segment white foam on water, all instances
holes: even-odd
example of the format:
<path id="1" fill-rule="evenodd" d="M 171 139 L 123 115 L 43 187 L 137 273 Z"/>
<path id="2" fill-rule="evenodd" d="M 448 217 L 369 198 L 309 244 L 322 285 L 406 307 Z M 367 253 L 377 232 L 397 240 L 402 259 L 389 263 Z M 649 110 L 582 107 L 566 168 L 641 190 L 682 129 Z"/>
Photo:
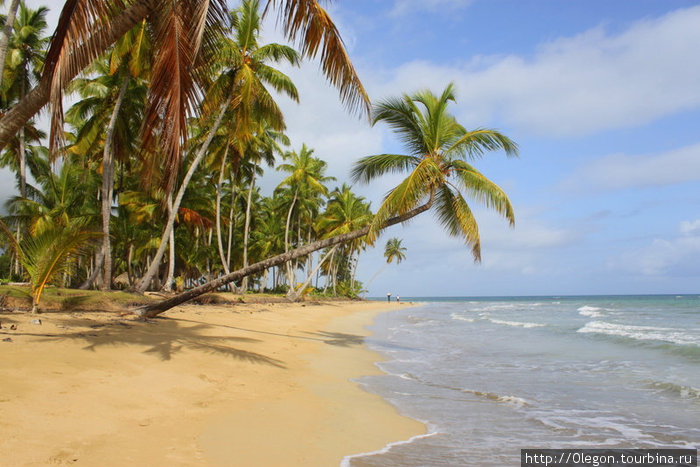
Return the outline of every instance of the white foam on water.
<path id="1" fill-rule="evenodd" d="M 580 315 L 596 318 L 598 317 L 602 317 L 604 315 L 600 312 L 602 308 L 590 306 L 585 305 L 577 309 Z"/>
<path id="2" fill-rule="evenodd" d="M 497 402 L 503 403 L 517 408 L 521 408 L 527 406 L 531 406 L 532 404 L 526 400 L 522 398 L 510 395 L 501 395 L 489 392 L 475 391 L 477 390 L 462 389 L 461 392 L 472 394 L 481 397 Z"/>
<path id="3" fill-rule="evenodd" d="M 474 322 L 475 320 L 474 318 L 470 318 L 464 317 L 464 316 L 457 313 L 453 313 L 450 315 L 451 319 L 456 320 L 468 322 Z"/>
<path id="4" fill-rule="evenodd" d="M 600 321 L 592 321 L 576 331 L 580 333 L 592 333 L 617 336 L 638 340 L 652 340 L 661 341 L 684 345 L 700 345 L 698 338 L 685 332 L 681 329 L 646 326 L 641 326 L 625 325 Z"/>
<path id="5" fill-rule="evenodd" d="M 373 456 L 374 455 L 384 454 L 390 451 L 393 447 L 397 446 L 410 444 L 420 439 L 428 438 L 438 434 L 438 431 L 432 431 L 429 426 L 429 432 L 425 434 L 417 435 L 405 440 L 390 443 L 378 450 L 370 452 L 349 455 L 344 457 L 341 462 L 339 467 L 350 467 L 350 463 L 352 459 L 356 458 Z"/>
<path id="6" fill-rule="evenodd" d="M 587 416 L 581 411 L 573 410 L 568 413 L 554 413 L 543 415 L 538 415 L 534 417 L 545 425 L 558 430 L 574 430 L 579 434 L 576 436 L 585 436 L 593 434 L 599 435 L 606 431 L 612 431 L 620 434 L 622 440 L 631 441 L 629 440 L 645 441 L 654 436 L 645 433 L 640 429 L 633 426 L 626 420 L 621 417 L 600 415 L 596 416 Z"/>
<path id="7" fill-rule="evenodd" d="M 544 324 L 525 322 L 506 321 L 504 320 L 489 319 L 492 323 L 497 324 L 509 326 L 516 326 L 520 327 L 529 328 L 541 327 L 545 326 Z"/>

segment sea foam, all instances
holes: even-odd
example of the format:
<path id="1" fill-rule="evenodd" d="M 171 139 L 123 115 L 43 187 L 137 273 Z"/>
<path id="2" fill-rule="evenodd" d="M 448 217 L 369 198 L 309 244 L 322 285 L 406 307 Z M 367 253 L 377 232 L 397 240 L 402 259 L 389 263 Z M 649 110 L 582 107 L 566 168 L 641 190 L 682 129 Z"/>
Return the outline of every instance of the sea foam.
<path id="1" fill-rule="evenodd" d="M 576 331 L 580 333 L 591 333 L 616 336 L 637 340 L 648 340 L 661 341 L 684 345 L 700 345 L 696 336 L 685 333 L 682 329 L 658 327 L 625 325 L 600 321 L 592 321 Z"/>
<path id="2" fill-rule="evenodd" d="M 600 312 L 602 308 L 590 306 L 585 305 L 577 309 L 580 315 L 581 315 L 594 318 L 601 317 L 604 315 Z"/>

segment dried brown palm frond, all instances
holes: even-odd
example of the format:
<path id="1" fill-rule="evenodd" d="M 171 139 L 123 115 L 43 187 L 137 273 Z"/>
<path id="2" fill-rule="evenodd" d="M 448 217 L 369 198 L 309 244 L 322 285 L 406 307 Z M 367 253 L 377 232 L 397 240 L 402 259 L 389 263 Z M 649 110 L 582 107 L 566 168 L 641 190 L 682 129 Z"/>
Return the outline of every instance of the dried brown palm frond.
<path id="1" fill-rule="evenodd" d="M 347 53 L 339 31 L 328 14 L 321 6 L 317 0 L 269 0 L 265 12 L 271 7 L 278 10 L 278 20 L 281 24 L 288 39 L 298 43 L 302 50 L 303 55 L 314 59 L 320 51 L 320 61 L 323 72 L 332 85 L 338 88 L 342 102 L 346 105 L 349 110 L 357 112 L 363 115 L 369 115 L 370 109 L 370 100 Z"/>
<path id="2" fill-rule="evenodd" d="M 161 0 L 149 19 L 154 34 L 153 41 L 154 52 L 151 82 L 148 95 L 143 130 L 143 154 L 146 161 L 144 179 L 148 184 L 155 174 L 161 175 L 167 192 L 172 187 L 176 179 L 182 156 L 182 149 L 187 137 L 186 117 L 192 116 L 199 100 L 201 87 L 207 79 L 207 74 L 202 71 L 202 65 L 210 54 L 226 18 L 226 0 L 182 0 L 175 2 Z"/>

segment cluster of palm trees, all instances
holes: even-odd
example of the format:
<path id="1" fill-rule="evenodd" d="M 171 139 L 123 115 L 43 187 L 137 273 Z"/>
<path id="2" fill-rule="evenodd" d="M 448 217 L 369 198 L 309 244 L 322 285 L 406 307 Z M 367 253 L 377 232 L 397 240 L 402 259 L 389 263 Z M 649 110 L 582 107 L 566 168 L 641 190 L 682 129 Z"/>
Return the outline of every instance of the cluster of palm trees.
<path id="1" fill-rule="evenodd" d="M 374 155 L 359 160 L 353 172 L 354 181 L 369 182 L 387 172 L 411 171 L 407 179 L 389 193 L 374 215 L 368 202 L 343 183 L 331 190 L 326 163 L 310 148 L 290 149 L 282 113 L 274 99 L 275 93 L 299 100 L 295 84 L 275 66 L 281 63 L 296 65 L 305 57 L 318 57 L 323 71 L 349 109 L 367 115 L 371 105 L 331 19 L 316 0 L 243 0 L 238 8 L 229 10 L 224 0 L 67 0 L 52 39 L 46 39 L 46 8 L 31 10 L 19 1 L 14 18 L 12 2 L 0 41 L 0 56 L 4 54 L 0 103 L 0 163 L 16 172 L 19 194 L 7 203 L 8 215 L 2 225 L 6 248 L 0 262 L 2 272 L 31 282 L 36 308 L 46 283 L 107 290 L 117 286 L 135 291 L 189 289 L 169 299 L 138 311 L 149 317 L 200 294 L 223 287 L 287 290 L 293 299 L 315 287 L 354 296 L 362 290 L 356 275 L 359 253 L 374 242 L 382 230 L 432 208 L 449 233 L 464 238 L 478 261 L 481 252 L 477 226 L 462 192 L 498 211 L 513 223 L 513 210 L 504 192 L 465 161 L 495 149 L 516 155 L 516 144 L 494 130 L 466 131 L 446 109 L 455 96 L 451 85 L 439 97 L 427 91 L 382 102 L 371 111 L 372 123 L 387 122 L 405 143 L 408 155 Z M 260 43 L 262 14 L 277 10 L 282 28 L 299 50 L 286 45 Z M 271 196 L 263 196 L 256 183 L 266 167 L 273 167 L 287 175 Z M 49 136 L 37 128 L 33 117 L 47 103 L 51 120 Z M 64 112 L 62 95 L 70 92 L 75 103 Z"/>

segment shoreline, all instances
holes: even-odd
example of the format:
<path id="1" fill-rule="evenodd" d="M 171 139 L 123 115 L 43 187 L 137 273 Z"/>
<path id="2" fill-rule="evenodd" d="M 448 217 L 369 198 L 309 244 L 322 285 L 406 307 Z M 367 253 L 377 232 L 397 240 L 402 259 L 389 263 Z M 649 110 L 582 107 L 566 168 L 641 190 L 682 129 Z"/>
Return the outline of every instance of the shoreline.
<path id="1" fill-rule="evenodd" d="M 164 318 L 145 323 L 114 313 L 48 313 L 39 315 L 42 325 L 28 323 L 38 317 L 22 313 L 1 313 L 0 339 L 13 339 L 2 343 L 0 403 L 0 452 L 7 465 L 188 465 L 214 466 L 339 465 L 345 457 L 376 450 L 426 432 L 424 424 L 399 414 L 390 403 L 350 380 L 382 372 L 374 364 L 383 357 L 366 346 L 363 339 L 371 333 L 366 328 L 379 313 L 411 305 L 368 301 L 322 303 L 183 306 L 167 313 Z M 14 323 L 19 329 L 7 330 Z"/>

